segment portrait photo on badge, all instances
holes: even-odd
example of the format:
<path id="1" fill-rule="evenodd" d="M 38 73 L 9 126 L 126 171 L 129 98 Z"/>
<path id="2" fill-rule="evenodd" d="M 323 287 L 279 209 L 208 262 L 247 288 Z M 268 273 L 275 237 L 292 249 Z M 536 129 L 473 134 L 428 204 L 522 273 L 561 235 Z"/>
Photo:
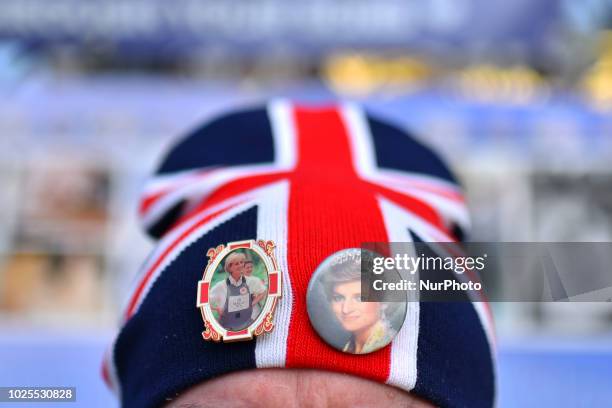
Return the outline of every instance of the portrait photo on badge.
<path id="1" fill-rule="evenodd" d="M 370 251 L 357 248 L 352 248 L 339 251 L 326 258 L 314 272 L 310 281 L 307 294 L 307 306 L 309 318 L 315 330 L 323 340 L 331 346 L 343 352 L 354 354 L 367 354 L 380 349 L 389 344 L 399 331 L 405 319 L 407 307 L 407 302 L 362 302 L 361 297 L 362 286 L 361 275 L 362 271 L 361 258 L 377 256 Z"/>
<path id="2" fill-rule="evenodd" d="M 256 321 L 262 311 L 268 292 L 268 273 L 265 263 L 253 249 L 241 248 L 230 251 L 220 261 L 213 274 L 209 288 L 209 302 L 214 318 L 220 326 L 229 331 L 238 331 L 246 328 Z"/>

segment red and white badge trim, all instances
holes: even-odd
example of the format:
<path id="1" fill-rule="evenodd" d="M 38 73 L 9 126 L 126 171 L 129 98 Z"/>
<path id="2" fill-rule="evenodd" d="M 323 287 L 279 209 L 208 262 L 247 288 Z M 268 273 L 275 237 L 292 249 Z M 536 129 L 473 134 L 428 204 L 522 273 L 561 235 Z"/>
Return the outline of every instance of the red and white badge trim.
<path id="1" fill-rule="evenodd" d="M 222 341 L 227 342 L 231 341 L 248 340 L 263 333 L 272 331 L 274 325 L 273 320 L 275 308 L 278 300 L 281 296 L 281 273 L 274 255 L 275 242 L 268 240 L 247 240 L 243 241 L 231 242 L 226 245 L 220 245 L 215 248 L 211 248 L 206 252 L 209 259 L 203 275 L 203 279 L 198 282 L 197 297 L 197 306 L 200 310 L 205 326 L 202 336 L 205 340 Z M 209 294 L 210 284 L 215 271 L 222 260 L 232 251 L 239 248 L 251 249 L 258 254 L 264 263 L 268 276 L 268 291 L 266 300 L 261 312 L 255 321 L 246 328 L 239 331 L 228 330 L 221 326 L 214 317 L 209 300 Z"/>

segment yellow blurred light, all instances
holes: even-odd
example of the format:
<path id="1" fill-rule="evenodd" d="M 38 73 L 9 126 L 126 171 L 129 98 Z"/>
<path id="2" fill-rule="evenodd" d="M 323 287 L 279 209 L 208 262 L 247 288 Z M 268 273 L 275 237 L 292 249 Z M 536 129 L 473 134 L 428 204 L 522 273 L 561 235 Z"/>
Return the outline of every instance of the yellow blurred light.
<path id="1" fill-rule="evenodd" d="M 593 105 L 596 109 L 608 111 L 612 109 L 612 31 L 605 31 L 601 33 L 600 48 L 600 54 L 597 60 L 589 70 L 585 74 L 582 81 L 582 89 Z"/>
<path id="2" fill-rule="evenodd" d="M 335 56 L 328 59 L 323 68 L 323 77 L 333 89 L 340 93 L 363 96 L 375 92 L 407 92 L 419 87 L 430 75 L 430 68 L 424 63 L 414 58 L 406 57 L 389 58 L 357 54 Z"/>
<path id="3" fill-rule="evenodd" d="M 523 66 L 518 66 L 507 68 L 502 68 L 487 64 L 466 67 L 458 76 L 458 84 L 461 94 L 467 98 L 486 103 L 492 103 L 527 104 L 532 102 L 543 94 L 546 89 L 545 82 L 537 72 L 530 68 Z"/>

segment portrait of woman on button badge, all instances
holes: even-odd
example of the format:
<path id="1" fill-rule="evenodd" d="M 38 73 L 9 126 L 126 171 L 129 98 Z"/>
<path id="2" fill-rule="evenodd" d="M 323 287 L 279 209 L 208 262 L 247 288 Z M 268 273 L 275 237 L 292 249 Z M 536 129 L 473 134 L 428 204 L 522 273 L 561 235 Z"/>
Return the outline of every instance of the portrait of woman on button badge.
<path id="1" fill-rule="evenodd" d="M 354 259 L 350 257 L 343 262 L 332 265 L 326 274 L 323 283 L 327 299 L 331 310 L 343 329 L 351 335 L 341 351 L 356 354 L 366 354 L 386 346 L 398 332 L 392 326 L 386 315 L 389 304 L 385 302 L 361 302 L 361 265 L 358 257 Z"/>

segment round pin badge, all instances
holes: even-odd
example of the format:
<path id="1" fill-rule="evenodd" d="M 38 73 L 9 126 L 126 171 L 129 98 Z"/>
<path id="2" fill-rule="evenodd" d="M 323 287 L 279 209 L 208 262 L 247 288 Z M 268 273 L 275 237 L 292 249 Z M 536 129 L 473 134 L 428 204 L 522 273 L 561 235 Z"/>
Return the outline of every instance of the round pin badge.
<path id="1" fill-rule="evenodd" d="M 367 354 L 378 350 L 388 345 L 398 333 L 404 322 L 406 316 L 407 302 L 394 302 L 362 301 L 362 256 L 372 258 L 379 255 L 367 250 L 358 248 L 340 250 L 327 258 L 317 267 L 311 278 L 307 292 L 307 309 L 310 321 L 318 335 L 329 345 L 343 352 L 354 354 Z"/>
<path id="2" fill-rule="evenodd" d="M 200 310 L 205 327 L 202 336 L 204 340 L 225 341 L 249 340 L 256 336 L 273 330 L 273 315 L 277 302 L 281 295 L 281 275 L 274 254 L 274 242 L 259 240 L 247 240 L 220 245 L 207 251 L 209 259 L 202 278 L 198 283 L 196 305 Z"/>

